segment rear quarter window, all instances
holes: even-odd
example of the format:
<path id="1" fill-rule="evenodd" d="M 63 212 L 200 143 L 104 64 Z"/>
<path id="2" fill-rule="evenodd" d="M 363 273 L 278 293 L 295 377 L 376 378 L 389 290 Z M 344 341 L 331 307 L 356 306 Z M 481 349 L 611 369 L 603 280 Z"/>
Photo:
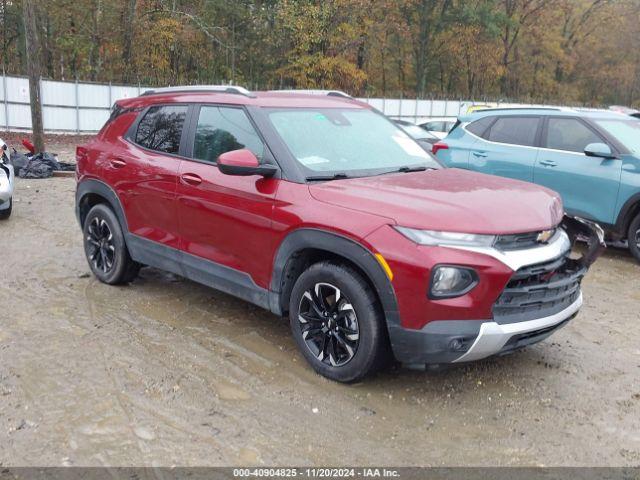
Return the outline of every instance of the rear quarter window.
<path id="1" fill-rule="evenodd" d="M 135 143 L 145 148 L 156 151 L 172 154 L 178 154 L 183 127 L 188 107 L 184 105 L 165 105 L 163 106 L 153 106 L 148 109 L 139 123 L 135 135 Z"/>
<path id="2" fill-rule="evenodd" d="M 484 135 L 488 128 L 495 119 L 494 115 L 493 116 L 485 117 L 478 120 L 472 122 L 465 127 L 466 130 L 475 135 L 484 138 Z"/>

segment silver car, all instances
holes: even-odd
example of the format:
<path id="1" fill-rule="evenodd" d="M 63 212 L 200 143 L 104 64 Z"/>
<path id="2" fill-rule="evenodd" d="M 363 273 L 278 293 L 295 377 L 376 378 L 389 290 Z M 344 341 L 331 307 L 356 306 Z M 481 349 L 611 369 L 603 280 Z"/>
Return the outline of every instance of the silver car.
<path id="1" fill-rule="evenodd" d="M 9 218 L 12 210 L 12 199 L 14 187 L 14 169 L 7 154 L 8 147 L 4 141 L 0 138 L 0 151 L 2 154 L 0 161 L 0 220 Z"/>

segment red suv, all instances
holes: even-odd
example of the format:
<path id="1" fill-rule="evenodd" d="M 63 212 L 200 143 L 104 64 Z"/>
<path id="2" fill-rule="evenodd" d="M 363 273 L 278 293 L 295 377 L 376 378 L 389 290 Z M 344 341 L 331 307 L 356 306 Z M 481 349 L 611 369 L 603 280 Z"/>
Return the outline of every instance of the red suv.
<path id="1" fill-rule="evenodd" d="M 470 361 L 505 353 L 543 339 L 575 316 L 582 304 L 580 283 L 590 263 L 598 256 L 602 243 L 597 227 L 564 216 L 560 197 L 552 191 L 527 183 L 455 169 L 444 169 L 400 128 L 367 105 L 332 91 L 328 95 L 247 91 L 239 87 L 161 88 L 115 104 L 111 117 L 95 139 L 77 149 L 77 215 L 83 230 L 85 252 L 91 269 L 101 282 L 116 284 L 133 280 L 143 264 L 166 270 L 247 300 L 278 315 L 287 315 L 299 349 L 317 372 L 336 381 L 353 382 L 376 370 L 390 354 L 408 366 Z M 578 235 L 590 239 L 587 253 L 577 260 L 570 255 L 571 245 Z"/>

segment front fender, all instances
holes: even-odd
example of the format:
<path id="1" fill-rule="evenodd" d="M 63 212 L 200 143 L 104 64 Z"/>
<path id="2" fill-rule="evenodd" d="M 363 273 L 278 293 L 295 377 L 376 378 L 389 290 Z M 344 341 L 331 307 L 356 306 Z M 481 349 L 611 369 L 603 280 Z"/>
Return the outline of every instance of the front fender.
<path id="1" fill-rule="evenodd" d="M 394 288 L 386 274 L 372 252 L 361 244 L 351 239 L 336 233 L 314 228 L 301 228 L 288 234 L 282 242 L 275 256 L 270 291 L 270 310 L 276 314 L 280 315 L 287 309 L 283 302 L 286 292 L 283 291 L 287 263 L 296 253 L 309 248 L 328 251 L 345 258 L 353 263 L 365 273 L 372 284 L 382 305 L 388 325 L 399 325 L 400 321 Z"/>

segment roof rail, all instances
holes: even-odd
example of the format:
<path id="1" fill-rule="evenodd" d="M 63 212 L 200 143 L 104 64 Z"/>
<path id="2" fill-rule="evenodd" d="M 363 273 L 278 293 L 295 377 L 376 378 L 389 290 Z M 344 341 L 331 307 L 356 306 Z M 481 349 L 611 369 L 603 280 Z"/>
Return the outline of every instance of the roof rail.
<path id="1" fill-rule="evenodd" d="M 192 92 L 207 92 L 224 93 L 237 94 L 252 98 L 256 96 L 248 90 L 240 86 L 226 85 L 192 85 L 188 86 L 180 86 L 156 88 L 147 90 L 140 96 L 168 93 Z"/>
<path id="2" fill-rule="evenodd" d="M 349 99 L 353 99 L 353 97 L 346 93 L 342 91 L 336 90 L 308 89 L 285 89 L 283 90 L 269 90 L 269 92 L 278 93 L 295 93 L 316 95 L 320 95 L 340 97 Z"/>
<path id="3" fill-rule="evenodd" d="M 530 110 L 539 110 L 562 111 L 572 110 L 566 107 L 560 107 L 538 106 L 520 106 L 516 107 L 490 107 L 478 109 L 471 113 L 481 112 L 494 111 L 507 111 Z"/>

